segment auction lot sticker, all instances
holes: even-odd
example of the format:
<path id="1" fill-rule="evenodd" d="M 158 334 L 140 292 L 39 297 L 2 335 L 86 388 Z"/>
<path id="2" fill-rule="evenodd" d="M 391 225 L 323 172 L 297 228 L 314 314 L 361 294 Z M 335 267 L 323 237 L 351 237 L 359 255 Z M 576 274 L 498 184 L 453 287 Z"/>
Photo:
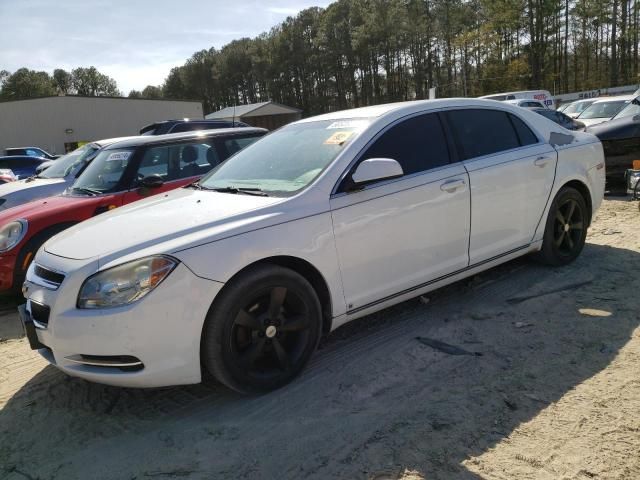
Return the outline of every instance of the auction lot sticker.
<path id="1" fill-rule="evenodd" d="M 125 152 L 115 152 L 109 155 L 109 157 L 105 160 L 108 161 L 123 161 L 128 160 L 131 154 L 131 152 L 127 151 Z"/>
<path id="2" fill-rule="evenodd" d="M 354 131 L 344 131 L 340 132 L 336 132 L 329 137 L 324 143 L 328 145 L 339 145 L 343 143 L 347 140 L 353 135 Z"/>

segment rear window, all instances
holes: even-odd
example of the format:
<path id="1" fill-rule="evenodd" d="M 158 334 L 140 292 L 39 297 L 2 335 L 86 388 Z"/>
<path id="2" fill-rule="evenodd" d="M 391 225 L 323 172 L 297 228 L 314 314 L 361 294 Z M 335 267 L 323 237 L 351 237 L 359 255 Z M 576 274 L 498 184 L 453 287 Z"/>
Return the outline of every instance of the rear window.
<path id="1" fill-rule="evenodd" d="M 521 146 L 525 146 L 538 143 L 538 139 L 533 132 L 521 119 L 514 115 L 510 114 L 509 113 L 509 117 L 515 129 Z"/>
<path id="2" fill-rule="evenodd" d="M 461 147 L 463 159 L 469 159 L 500 152 L 520 147 L 520 140 L 507 112 L 485 109 L 466 109 L 446 112 L 448 119 L 459 146 Z"/>

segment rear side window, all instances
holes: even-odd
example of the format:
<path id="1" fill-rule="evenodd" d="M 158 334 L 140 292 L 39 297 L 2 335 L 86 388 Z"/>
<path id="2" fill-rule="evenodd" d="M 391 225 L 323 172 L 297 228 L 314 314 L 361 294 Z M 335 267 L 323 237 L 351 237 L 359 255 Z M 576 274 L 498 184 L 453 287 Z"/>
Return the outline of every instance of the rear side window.
<path id="1" fill-rule="evenodd" d="M 365 153 L 362 158 L 363 160 L 371 158 L 390 158 L 399 162 L 403 169 L 404 175 L 408 175 L 445 165 L 449 163 L 449 154 L 446 140 L 442 126 L 437 114 L 427 114 L 408 119 L 392 127 L 384 133 L 374 143 Z"/>
<path id="2" fill-rule="evenodd" d="M 228 157 L 236 153 L 257 140 L 260 137 L 234 137 L 224 140 L 224 146 Z"/>
<path id="3" fill-rule="evenodd" d="M 534 144 L 538 143 L 538 139 L 532 131 L 521 119 L 514 115 L 508 114 L 511 121 L 515 129 L 521 146 L 525 146 Z"/>
<path id="4" fill-rule="evenodd" d="M 485 109 L 465 109 L 447 112 L 448 119 L 462 152 L 463 159 L 470 159 L 520 147 L 520 140 L 507 112 Z"/>

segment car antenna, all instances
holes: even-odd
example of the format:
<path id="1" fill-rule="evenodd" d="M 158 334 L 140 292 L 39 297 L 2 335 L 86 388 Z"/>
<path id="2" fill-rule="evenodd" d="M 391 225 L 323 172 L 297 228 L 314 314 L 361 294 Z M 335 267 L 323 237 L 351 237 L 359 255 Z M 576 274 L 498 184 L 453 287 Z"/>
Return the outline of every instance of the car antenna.
<path id="1" fill-rule="evenodd" d="M 234 98 L 233 114 L 232 127 L 235 128 L 236 126 L 235 121 L 236 103 L 235 99 Z"/>

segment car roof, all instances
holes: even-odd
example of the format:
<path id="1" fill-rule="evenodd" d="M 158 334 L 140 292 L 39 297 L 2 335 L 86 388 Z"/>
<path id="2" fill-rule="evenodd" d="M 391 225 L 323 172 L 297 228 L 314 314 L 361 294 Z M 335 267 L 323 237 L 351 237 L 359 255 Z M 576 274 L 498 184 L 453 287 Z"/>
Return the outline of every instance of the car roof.
<path id="1" fill-rule="evenodd" d="M 528 98 L 523 98 L 525 99 L 516 99 L 506 100 L 502 102 L 504 103 L 516 105 L 523 102 L 535 102 L 541 104 L 543 103 L 540 100 Z"/>
<path id="2" fill-rule="evenodd" d="M 625 95 L 623 96 L 599 97 L 594 103 L 603 103 L 609 101 L 622 101 L 631 100 L 636 97 L 632 95 Z"/>
<path id="3" fill-rule="evenodd" d="M 466 98 L 445 98 L 441 99 L 420 100 L 390 103 L 333 112 L 311 117 L 293 122 L 296 124 L 318 121 L 333 120 L 381 117 L 391 113 L 398 113 L 405 110 L 409 113 L 413 112 L 419 107 L 423 107 L 427 110 L 451 107 L 459 107 L 463 108 L 474 107 L 504 107 L 520 109 L 520 107 L 509 104 L 503 101 L 499 101 L 488 99 Z"/>
<path id="4" fill-rule="evenodd" d="M 90 144 L 94 144 L 102 148 L 114 143 L 127 140 L 136 139 L 141 136 L 138 135 L 136 136 L 132 136 L 118 137 L 106 139 L 97 140 L 92 142 L 90 142 Z"/>
<path id="5" fill-rule="evenodd" d="M 41 157 L 37 156 L 21 155 L 9 155 L 7 156 L 0 156 L 0 160 L 22 159 L 31 159 L 41 161 L 49 161 L 51 160 Z"/>
<path id="6" fill-rule="evenodd" d="M 105 149 L 134 147 L 151 144 L 159 144 L 179 140 L 185 140 L 196 139 L 204 137 L 209 138 L 230 135 L 235 135 L 243 133 L 266 133 L 267 129 L 251 127 L 237 127 L 233 128 L 229 128 L 209 130 L 203 130 L 180 133 L 175 133 L 153 136 L 137 136 L 111 144 Z"/>
<path id="7" fill-rule="evenodd" d="M 483 99 L 487 99 L 485 98 L 492 97 L 502 95 L 523 94 L 534 93 L 539 93 L 541 92 L 548 93 L 550 92 L 548 90 L 540 89 L 537 90 L 528 90 L 518 91 L 502 92 L 498 92 L 491 94 L 479 97 L 477 98 Z"/>

